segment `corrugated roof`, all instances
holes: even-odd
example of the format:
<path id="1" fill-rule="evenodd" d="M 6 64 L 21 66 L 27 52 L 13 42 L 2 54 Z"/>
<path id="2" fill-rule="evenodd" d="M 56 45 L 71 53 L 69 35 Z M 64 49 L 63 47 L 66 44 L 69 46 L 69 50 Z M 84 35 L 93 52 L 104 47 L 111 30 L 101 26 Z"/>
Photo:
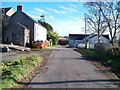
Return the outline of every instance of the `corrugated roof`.
<path id="1" fill-rule="evenodd" d="M 78 40 L 83 40 L 85 37 L 85 34 L 69 34 L 69 38 L 71 39 Z M 86 36 L 89 36 L 88 33 Z"/>
<path id="2" fill-rule="evenodd" d="M 85 38 L 85 34 L 69 34 L 69 38 L 71 39 L 78 40 L 83 40 Z M 109 39 L 109 35 L 101 35 L 107 39 Z M 91 34 L 86 34 L 86 38 L 87 37 Z M 97 35 L 96 33 L 95 35 L 94 35 L 91 37 L 89 38 L 91 38 Z"/>

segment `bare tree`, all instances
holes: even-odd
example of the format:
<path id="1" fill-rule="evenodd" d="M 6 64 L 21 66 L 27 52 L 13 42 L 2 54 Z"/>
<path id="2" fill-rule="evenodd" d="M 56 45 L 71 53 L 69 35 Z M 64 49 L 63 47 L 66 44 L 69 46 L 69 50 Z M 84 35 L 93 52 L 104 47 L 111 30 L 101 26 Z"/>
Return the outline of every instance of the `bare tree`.
<path id="1" fill-rule="evenodd" d="M 89 10 L 90 14 L 86 16 L 87 22 L 86 20 L 87 24 L 87 28 L 91 30 L 96 33 L 97 33 L 98 39 L 98 46 L 100 42 L 100 36 L 102 36 L 105 31 L 107 27 L 106 22 L 100 10 L 101 9 L 97 7 L 101 7 L 102 3 L 103 2 L 88 2 L 84 4 L 86 5 L 84 6 L 87 6 Z"/>
<path id="2" fill-rule="evenodd" d="M 114 40 L 116 36 L 117 32 L 117 31 L 120 27 L 119 16 L 120 18 L 120 1 L 115 1 L 117 2 L 113 1 L 115 2 L 106 2 L 102 3 L 102 4 L 101 8 L 99 5 L 100 10 L 106 21 L 108 26 L 111 39 L 111 43 L 114 47 Z"/>

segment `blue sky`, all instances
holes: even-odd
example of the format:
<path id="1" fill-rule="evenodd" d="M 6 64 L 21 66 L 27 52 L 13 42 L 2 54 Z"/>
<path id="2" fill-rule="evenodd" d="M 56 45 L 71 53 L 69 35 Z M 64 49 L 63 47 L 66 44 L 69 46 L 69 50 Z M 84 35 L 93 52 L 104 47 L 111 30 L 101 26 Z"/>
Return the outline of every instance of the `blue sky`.
<path id="1" fill-rule="evenodd" d="M 82 2 L 2 2 L 2 7 L 13 7 L 13 8 L 15 12 L 17 8 L 16 8 L 19 3 L 23 6 L 23 11 L 36 20 L 36 21 L 40 19 L 40 15 L 45 15 L 45 21 L 52 25 L 54 29 L 54 31 L 55 31 L 61 36 L 66 36 L 70 33 L 75 33 L 77 34 L 84 33 L 84 13 L 88 12 L 87 11 L 87 10 L 84 6 Z"/>

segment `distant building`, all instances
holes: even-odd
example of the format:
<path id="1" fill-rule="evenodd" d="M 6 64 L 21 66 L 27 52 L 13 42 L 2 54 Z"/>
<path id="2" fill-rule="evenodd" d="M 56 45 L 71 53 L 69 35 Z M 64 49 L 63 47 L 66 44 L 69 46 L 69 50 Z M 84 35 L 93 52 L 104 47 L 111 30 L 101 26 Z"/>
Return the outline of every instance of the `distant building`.
<path id="1" fill-rule="evenodd" d="M 9 8 L 2 8 L 2 15 L 12 16 L 14 13 L 14 11 L 12 7 L 7 7 Z"/>
<path id="2" fill-rule="evenodd" d="M 25 46 L 28 43 L 30 43 L 31 45 L 32 41 L 38 41 L 36 40 L 42 41 L 40 40 L 45 41 L 46 41 L 47 34 L 47 30 L 37 22 L 25 13 L 22 10 L 22 6 L 20 5 L 17 6 L 17 11 L 10 17 L 8 26 L 7 27 L 5 30 L 2 31 L 4 31 L 3 40 L 4 43 L 8 43 L 12 42 L 14 44 L 21 45 Z"/>
<path id="3" fill-rule="evenodd" d="M 14 13 L 14 11 L 12 7 L 7 7 L 9 8 L 2 8 L 1 12 L 2 16 L 2 21 L 3 25 L 7 25 L 9 22 L 9 17 L 13 15 Z"/>
<path id="4" fill-rule="evenodd" d="M 69 47 L 85 47 L 85 40 L 86 42 L 88 47 L 90 48 L 94 48 L 95 45 L 98 41 L 97 35 L 95 34 L 91 35 L 91 34 L 84 35 L 86 34 L 69 34 Z M 102 35 L 100 38 L 100 43 L 109 44 L 109 35 Z"/>
<path id="5" fill-rule="evenodd" d="M 85 34 L 69 34 L 69 47 L 74 47 L 79 44 L 81 44 L 84 48 L 84 42 Z M 88 36 L 87 34 L 86 36 Z"/>

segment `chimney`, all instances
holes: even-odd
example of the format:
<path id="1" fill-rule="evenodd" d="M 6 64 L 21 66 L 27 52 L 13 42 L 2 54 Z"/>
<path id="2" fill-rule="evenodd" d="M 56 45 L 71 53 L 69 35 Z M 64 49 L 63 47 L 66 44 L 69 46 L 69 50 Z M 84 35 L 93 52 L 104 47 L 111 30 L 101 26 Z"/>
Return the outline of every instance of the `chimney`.
<path id="1" fill-rule="evenodd" d="M 17 7 L 17 11 L 22 11 L 22 5 L 19 4 Z"/>

